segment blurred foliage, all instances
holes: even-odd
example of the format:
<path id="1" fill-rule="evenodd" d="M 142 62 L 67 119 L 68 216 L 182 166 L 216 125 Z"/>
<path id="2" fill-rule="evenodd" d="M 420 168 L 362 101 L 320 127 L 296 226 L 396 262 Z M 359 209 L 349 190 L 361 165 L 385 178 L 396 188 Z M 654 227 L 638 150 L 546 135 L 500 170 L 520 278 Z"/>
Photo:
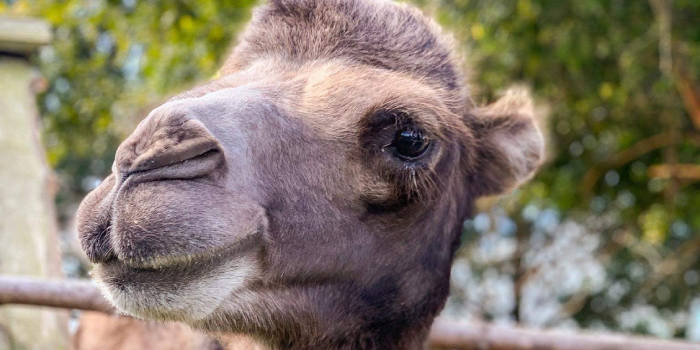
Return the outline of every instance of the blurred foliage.
<path id="1" fill-rule="evenodd" d="M 495 230 L 506 236 L 512 235 L 517 247 L 498 270 L 515 278 L 514 288 L 522 288 L 532 272 L 527 265 L 527 252 L 542 246 L 533 239 L 543 232 L 558 236 L 562 224 L 573 219 L 601 237 L 596 257 L 605 262 L 607 281 L 596 288 L 585 287 L 560 295 L 561 303 L 576 302 L 568 312 L 580 326 L 626 328 L 631 331 L 655 333 L 641 316 L 631 327 L 618 317 L 624 311 L 642 305 L 653 305 L 666 319 L 700 320 L 700 307 L 693 314 L 689 309 L 694 298 L 700 301 L 698 274 L 700 270 L 700 151 L 700 64 L 700 0 L 663 1 L 609 0 L 570 1 L 534 0 L 435 0 L 422 3 L 466 45 L 465 56 L 469 57 L 473 80 L 485 102 L 514 82 L 523 82 L 532 86 L 535 95 L 546 107 L 548 116 L 545 128 L 549 137 L 550 160 L 534 180 L 505 204 L 510 222 L 515 224 L 513 231 L 498 229 L 498 207 L 483 228 L 468 225 L 467 235 Z M 524 321 L 518 312 L 520 299 L 511 307 L 511 319 Z M 662 335 L 684 336 L 683 320 L 679 326 Z M 686 173 L 662 171 L 678 165 L 687 169 Z M 493 264 L 485 264 L 485 271 L 492 271 Z M 541 226 L 549 221 L 554 229 Z"/>
<path id="2" fill-rule="evenodd" d="M 463 45 L 478 102 L 486 103 L 515 81 L 530 85 L 548 117 L 542 122 L 549 138 L 550 160 L 531 183 L 488 212 L 465 224 L 465 246 L 475 248 L 461 252 L 471 272 L 456 288 L 479 290 L 478 283 L 485 294 L 478 296 L 462 294 L 461 302 L 479 304 L 471 310 L 477 317 L 544 325 L 570 325 L 628 330 L 666 336 L 685 336 L 694 317 L 700 328 L 700 214 L 700 150 L 700 24 L 700 0 L 593 0 L 571 1 L 537 0 L 414 0 L 453 32 Z M 248 17 L 252 0 L 199 0 L 117 1 L 95 0 L 3 0 L 0 12 L 41 16 L 55 27 L 54 45 L 42 51 L 37 60 L 50 86 L 40 99 L 49 158 L 62 180 L 58 207 L 69 208 L 109 170 L 117 143 L 149 108 L 167 94 L 213 75 L 233 38 Z M 546 288 L 560 289 L 547 295 L 559 303 L 552 317 L 533 318 L 532 314 L 545 314 L 537 299 Z M 670 324 L 661 331 L 651 325 L 647 313 Z M 501 256 L 494 259 L 492 245 L 505 247 Z M 489 308 L 494 299 L 505 300 L 500 307 Z M 489 294 L 500 288 L 506 291 L 499 297 Z M 545 279 L 541 271 L 557 271 Z M 588 262 L 577 264 L 574 255 Z M 600 240 L 588 239 L 591 232 Z"/>

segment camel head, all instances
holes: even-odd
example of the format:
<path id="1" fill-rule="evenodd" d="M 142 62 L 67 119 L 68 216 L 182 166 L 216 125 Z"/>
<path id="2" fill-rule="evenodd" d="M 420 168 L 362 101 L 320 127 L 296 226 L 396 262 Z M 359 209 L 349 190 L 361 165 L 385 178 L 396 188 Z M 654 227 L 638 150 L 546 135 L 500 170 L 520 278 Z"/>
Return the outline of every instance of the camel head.
<path id="1" fill-rule="evenodd" d="M 368 349 L 421 348 L 433 319 L 442 307 L 448 294 L 450 269 L 464 219 L 472 215 L 475 199 L 508 191 L 529 178 L 542 159 L 543 140 L 533 120 L 530 97 L 522 91 L 510 91 L 492 105 L 474 106 L 449 39 L 416 9 L 387 1 L 369 0 L 272 0 L 256 10 L 251 23 L 223 67 L 218 78 L 174 97 L 149 113 L 117 150 L 111 174 L 83 200 L 78 213 L 78 229 L 83 249 L 95 266 L 93 276 L 118 310 L 141 318 L 180 321 L 209 331 L 250 335 L 278 348 Z"/>

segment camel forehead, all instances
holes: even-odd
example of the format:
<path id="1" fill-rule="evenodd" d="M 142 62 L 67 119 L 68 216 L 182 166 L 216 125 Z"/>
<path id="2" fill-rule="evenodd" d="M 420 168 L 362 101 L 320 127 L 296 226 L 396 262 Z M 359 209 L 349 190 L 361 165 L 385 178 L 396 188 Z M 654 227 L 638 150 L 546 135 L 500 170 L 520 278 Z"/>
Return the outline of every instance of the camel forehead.
<path id="1" fill-rule="evenodd" d="M 262 58 L 275 57 L 288 62 L 304 63 L 329 59 L 343 59 L 362 64 L 411 75 L 418 78 L 428 80 L 446 90 L 457 91 L 462 89 L 462 79 L 459 67 L 452 55 L 452 39 L 442 34 L 440 28 L 414 8 L 388 1 L 334 0 L 275 0 L 257 10 L 250 25 L 232 55 L 221 70 L 225 74 L 243 69 Z"/>

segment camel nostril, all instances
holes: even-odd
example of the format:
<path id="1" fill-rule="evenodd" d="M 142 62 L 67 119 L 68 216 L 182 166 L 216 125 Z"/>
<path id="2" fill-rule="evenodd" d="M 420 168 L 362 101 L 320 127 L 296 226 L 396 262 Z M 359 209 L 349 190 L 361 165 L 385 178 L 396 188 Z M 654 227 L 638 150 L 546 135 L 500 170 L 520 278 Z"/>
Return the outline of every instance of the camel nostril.
<path id="1" fill-rule="evenodd" d="M 139 181 L 147 181 L 173 179 L 184 179 L 195 178 L 208 175 L 218 168 L 222 164 L 224 159 L 222 151 L 218 148 L 204 148 L 199 151 L 185 151 L 161 154 L 136 162 L 130 171 L 126 173 L 126 177 L 138 175 Z"/>
<path id="2" fill-rule="evenodd" d="M 167 123 L 159 123 L 155 121 L 151 123 L 145 123 L 140 130 L 135 131 L 125 143 L 121 145 L 117 152 L 117 167 L 119 172 L 126 177 L 139 173 L 141 177 L 145 176 L 152 180 L 160 177 L 164 179 L 173 178 L 192 178 L 206 175 L 218 167 L 223 161 L 223 151 L 218 141 L 199 120 L 191 119 L 177 123 L 166 118 Z"/>
<path id="3" fill-rule="evenodd" d="M 127 171 L 129 173 L 142 172 L 151 170 L 205 157 L 210 154 L 220 152 L 217 142 L 210 138 L 200 137 L 193 139 L 189 139 L 163 146 L 157 145 L 137 157 L 133 162 Z"/>

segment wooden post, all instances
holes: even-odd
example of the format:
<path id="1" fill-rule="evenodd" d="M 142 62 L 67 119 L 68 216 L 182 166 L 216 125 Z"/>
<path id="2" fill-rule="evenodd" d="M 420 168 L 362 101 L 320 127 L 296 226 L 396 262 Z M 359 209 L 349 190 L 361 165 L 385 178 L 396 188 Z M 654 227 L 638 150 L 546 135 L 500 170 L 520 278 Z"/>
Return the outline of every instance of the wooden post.
<path id="1" fill-rule="evenodd" d="M 0 273 L 25 275 L 41 277 L 60 277 L 61 273 L 59 246 L 57 236 L 52 194 L 49 188 L 51 172 L 46 162 L 39 135 L 40 131 L 35 95 L 31 85 L 40 77 L 26 57 L 40 46 L 48 43 L 51 36 L 50 28 L 45 22 L 34 19 L 17 19 L 0 17 L 0 216 Z M 68 349 L 67 312 L 18 306 L 1 306 L 0 311 L 0 349 Z"/>

